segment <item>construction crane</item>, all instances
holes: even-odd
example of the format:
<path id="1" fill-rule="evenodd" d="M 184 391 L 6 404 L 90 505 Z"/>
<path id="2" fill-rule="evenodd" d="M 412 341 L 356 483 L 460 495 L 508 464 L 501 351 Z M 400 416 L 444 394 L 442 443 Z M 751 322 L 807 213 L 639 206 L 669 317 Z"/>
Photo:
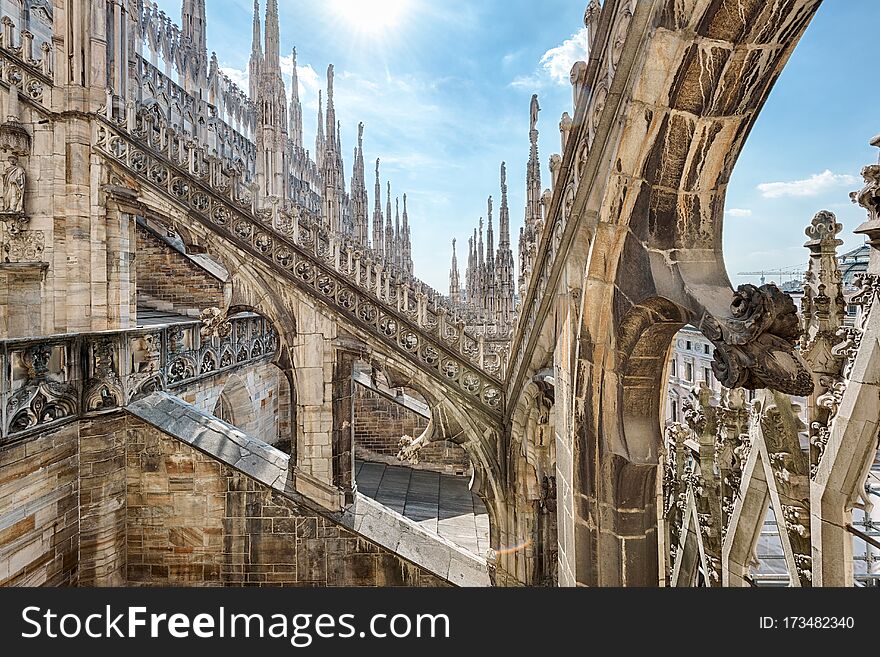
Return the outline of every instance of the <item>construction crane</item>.
<path id="1" fill-rule="evenodd" d="M 761 284 L 765 284 L 767 274 L 768 275 L 777 275 L 791 277 L 800 277 L 806 269 L 806 265 L 799 265 L 783 269 L 770 270 L 754 271 L 738 272 L 737 276 L 760 276 Z"/>

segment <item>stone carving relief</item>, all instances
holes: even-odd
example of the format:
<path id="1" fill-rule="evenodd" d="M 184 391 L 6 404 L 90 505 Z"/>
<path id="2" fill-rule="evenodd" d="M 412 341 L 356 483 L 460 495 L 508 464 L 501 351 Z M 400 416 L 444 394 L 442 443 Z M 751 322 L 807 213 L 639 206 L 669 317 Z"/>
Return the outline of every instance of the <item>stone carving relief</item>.
<path id="1" fill-rule="evenodd" d="M 203 338 L 224 338 L 230 335 L 232 329 L 232 325 L 223 312 L 217 307 L 211 307 L 202 311 L 200 318 L 202 325 L 200 333 Z"/>
<path id="2" fill-rule="evenodd" d="M 18 99 L 19 89 L 14 85 L 10 87 L 6 111 L 6 121 L 0 125 L 0 149 L 4 154 L 6 164 L 0 176 L 0 221 L 5 225 L 5 233 L 2 238 L 2 258 L 5 263 L 34 262 L 40 261 L 45 247 L 45 237 L 42 231 L 28 231 L 29 219 L 25 211 L 25 203 L 27 175 L 21 159 L 30 154 L 31 137 L 19 120 Z"/>
<path id="3" fill-rule="evenodd" d="M 13 232 L 10 225 L 7 229 L 7 236 L 3 244 L 3 261 L 8 263 L 35 262 L 41 261 L 45 246 L 45 234 L 41 231 L 18 230 Z M 19 227 L 23 224 L 15 222 Z"/>
<path id="4" fill-rule="evenodd" d="M 27 374 L 24 385 L 10 397 L 6 407 L 7 426 L 5 432 L 7 436 L 25 431 L 41 425 L 49 424 L 67 417 L 77 415 L 77 393 L 75 387 L 66 382 L 55 380 L 59 377 L 50 372 L 50 363 L 53 353 L 53 346 L 48 344 L 40 344 L 29 347 L 18 355 L 21 365 Z"/>
<path id="5" fill-rule="evenodd" d="M 869 211 L 869 220 L 876 220 L 880 214 L 880 164 L 872 164 L 863 167 L 861 174 L 865 182 L 865 184 L 861 190 L 851 193 L 850 197 L 853 202 L 858 204 Z"/>
<path id="6" fill-rule="evenodd" d="M 712 368 L 715 375 L 724 386 L 731 388 L 740 387 L 752 390 L 766 388 L 794 395 L 807 396 L 813 391 L 812 377 L 794 347 L 801 333 L 797 311 L 791 297 L 772 284 L 757 286 L 747 284 L 739 287 L 734 295 L 729 316 L 720 320 L 708 314 L 704 316 L 700 328 L 716 348 Z"/>
<path id="7" fill-rule="evenodd" d="M 161 369 L 161 338 L 159 334 L 147 334 L 129 341 L 129 347 L 131 354 L 131 372 L 127 379 L 130 400 L 134 400 L 165 388 L 165 378 Z M 169 332 L 169 352 L 173 341 Z"/>
<path id="8" fill-rule="evenodd" d="M 96 342 L 92 348 L 92 360 L 91 364 L 92 376 L 87 384 L 84 396 L 86 411 L 110 410 L 121 406 L 124 401 L 124 395 L 122 383 L 119 377 L 116 361 L 115 345 L 111 339 L 104 339 Z"/>

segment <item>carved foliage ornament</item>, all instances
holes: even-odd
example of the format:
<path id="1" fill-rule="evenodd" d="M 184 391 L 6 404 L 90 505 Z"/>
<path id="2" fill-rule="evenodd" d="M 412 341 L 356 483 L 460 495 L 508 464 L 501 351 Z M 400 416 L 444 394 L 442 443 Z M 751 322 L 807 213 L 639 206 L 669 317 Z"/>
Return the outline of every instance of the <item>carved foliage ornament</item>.
<path id="1" fill-rule="evenodd" d="M 752 390 L 766 388 L 793 395 L 808 396 L 813 390 L 812 378 L 795 346 L 801 332 L 796 308 L 790 296 L 772 284 L 757 286 L 747 284 L 739 287 L 734 295 L 729 316 L 720 320 L 710 315 L 705 315 L 700 328 L 716 348 L 712 365 L 713 372 L 725 387 L 740 387 Z"/>
<path id="2" fill-rule="evenodd" d="M 869 220 L 876 220 L 880 214 L 880 164 L 872 164 L 866 166 L 862 169 L 861 174 L 865 182 L 864 187 L 860 190 L 850 194 L 851 200 L 869 211 Z"/>
<path id="3" fill-rule="evenodd" d="M 203 338 L 208 338 L 212 337 L 223 338 L 229 336 L 232 330 L 232 325 L 223 312 L 217 307 L 211 307 L 202 311 L 200 318 L 202 325 L 200 332 Z"/>
<path id="4" fill-rule="evenodd" d="M 75 415 L 77 411 L 76 391 L 70 384 L 53 380 L 48 369 L 52 353 L 52 345 L 36 345 L 27 349 L 21 356 L 21 361 L 27 373 L 27 381 L 8 401 L 6 411 L 8 421 L 5 434 L 9 435 L 27 430 L 40 425 L 49 424 L 69 416 Z"/>

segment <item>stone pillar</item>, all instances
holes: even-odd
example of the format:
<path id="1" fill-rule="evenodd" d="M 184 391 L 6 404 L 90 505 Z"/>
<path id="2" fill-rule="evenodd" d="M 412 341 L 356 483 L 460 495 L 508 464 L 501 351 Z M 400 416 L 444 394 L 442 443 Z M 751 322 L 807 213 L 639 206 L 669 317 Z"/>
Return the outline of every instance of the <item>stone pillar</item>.
<path id="1" fill-rule="evenodd" d="M 87 116 L 105 105 L 108 75 L 111 65 L 108 54 L 107 29 L 113 6 L 106 0 L 87 0 L 70 4 L 70 12 L 56 12 L 55 36 L 64 35 L 64 39 L 56 39 L 56 92 L 53 97 L 61 100 L 64 106 L 52 108 L 65 113 L 55 121 L 53 137 L 54 161 L 54 178 L 39 193 L 52 194 L 53 221 L 50 285 L 55 318 L 50 330 L 54 332 L 72 332 L 108 329 L 104 211 L 101 199 L 92 185 L 103 178 L 100 157 L 91 153 L 92 125 Z M 35 145 L 34 156 L 45 154 L 42 146 Z"/>
<path id="2" fill-rule="evenodd" d="M 367 356 L 367 347 L 361 342 L 353 338 L 339 337 L 335 345 L 335 361 L 332 386 L 333 426 L 332 443 L 332 468 L 333 484 L 343 493 L 345 506 L 353 503 L 356 486 L 354 479 L 354 421 L 353 368 L 356 361 Z"/>
<path id="3" fill-rule="evenodd" d="M 137 208 L 132 205 L 137 194 L 126 188 L 106 188 L 108 204 L 106 220 L 107 303 L 108 307 L 107 328 L 118 330 L 136 327 L 136 269 L 134 265 L 136 244 L 136 236 L 135 232 Z M 111 197 L 116 204 L 110 204 Z"/>

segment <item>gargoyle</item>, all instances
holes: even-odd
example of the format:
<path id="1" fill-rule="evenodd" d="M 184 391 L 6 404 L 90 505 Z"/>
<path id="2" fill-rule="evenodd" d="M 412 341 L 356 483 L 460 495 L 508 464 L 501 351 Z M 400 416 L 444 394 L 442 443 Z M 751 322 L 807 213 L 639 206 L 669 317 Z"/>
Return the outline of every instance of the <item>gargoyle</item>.
<path id="1" fill-rule="evenodd" d="M 740 387 L 752 390 L 766 388 L 792 395 L 809 396 L 813 390 L 812 376 L 794 346 L 801 333 L 796 307 L 790 296 L 773 284 L 758 286 L 747 284 L 739 287 L 733 297 L 730 316 L 721 319 L 705 314 L 699 327 L 715 347 L 712 370 L 722 385 L 731 388 Z"/>
<path id="2" fill-rule="evenodd" d="M 422 448 L 434 440 L 434 425 L 433 420 L 429 420 L 427 427 L 418 437 L 414 438 L 408 435 L 402 436 L 398 443 L 399 450 L 397 454 L 397 459 L 401 461 L 406 461 L 414 465 L 420 463 L 419 454 Z"/>

